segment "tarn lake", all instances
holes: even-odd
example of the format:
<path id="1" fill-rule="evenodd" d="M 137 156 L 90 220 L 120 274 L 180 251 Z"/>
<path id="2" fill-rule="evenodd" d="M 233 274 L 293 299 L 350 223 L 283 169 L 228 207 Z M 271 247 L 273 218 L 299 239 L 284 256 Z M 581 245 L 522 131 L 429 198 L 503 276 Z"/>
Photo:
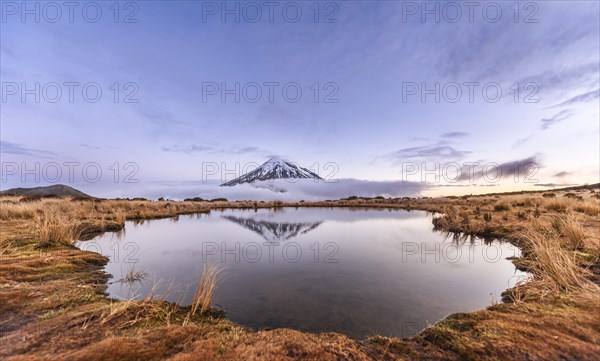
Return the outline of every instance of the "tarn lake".
<path id="1" fill-rule="evenodd" d="M 172 218 L 139 222 L 127 221 L 123 231 L 106 233 L 89 241 L 79 242 L 79 248 L 102 253 L 111 259 L 105 270 L 112 275 L 108 288 L 109 296 L 118 299 L 142 299 L 152 292 L 156 298 L 187 305 L 191 305 L 205 263 L 213 263 L 222 268 L 212 306 L 225 310 L 228 319 L 253 329 L 288 328 L 309 332 L 339 332 L 359 340 L 372 335 L 404 337 L 414 335 L 429 325 L 453 313 L 483 309 L 500 300 L 501 293 L 527 275 L 517 270 L 508 257 L 519 256 L 519 249 L 504 241 L 490 241 L 433 231 L 432 214 L 421 211 L 381 209 L 321 208 L 277 208 L 273 209 L 241 210 L 228 209 Z M 144 280 L 121 282 L 131 269 L 144 274 Z"/>

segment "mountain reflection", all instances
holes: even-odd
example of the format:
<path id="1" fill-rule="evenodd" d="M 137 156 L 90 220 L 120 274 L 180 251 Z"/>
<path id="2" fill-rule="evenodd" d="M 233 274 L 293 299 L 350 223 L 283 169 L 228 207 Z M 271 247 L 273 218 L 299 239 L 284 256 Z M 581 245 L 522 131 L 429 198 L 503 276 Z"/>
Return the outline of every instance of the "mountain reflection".
<path id="1" fill-rule="evenodd" d="M 273 222 L 262 220 L 258 220 L 251 218 L 244 218 L 227 215 L 222 217 L 254 232 L 260 235 L 267 241 L 276 242 L 288 240 L 297 236 L 311 231 L 318 227 L 322 222 L 289 223 L 285 222 Z"/>

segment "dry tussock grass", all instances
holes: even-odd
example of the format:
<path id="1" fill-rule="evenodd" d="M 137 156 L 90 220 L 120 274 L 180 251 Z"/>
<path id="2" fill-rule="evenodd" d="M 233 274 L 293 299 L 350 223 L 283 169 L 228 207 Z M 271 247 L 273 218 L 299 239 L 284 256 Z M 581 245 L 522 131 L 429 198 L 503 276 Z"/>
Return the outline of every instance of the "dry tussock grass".
<path id="1" fill-rule="evenodd" d="M 35 233 L 39 242 L 39 247 L 47 247 L 59 245 L 71 246 L 73 242 L 79 239 L 81 235 L 82 229 L 81 223 L 73 219 L 69 214 L 62 211 L 59 206 L 54 204 L 46 207 L 41 212 L 37 212 L 34 218 L 34 225 Z"/>
<path id="2" fill-rule="evenodd" d="M 218 276 L 222 270 L 217 264 L 204 264 L 203 271 L 198 288 L 195 294 L 191 308 L 183 324 L 185 326 L 194 315 L 199 311 L 200 315 L 204 314 L 210 307 L 214 293 L 216 289 L 218 281 Z"/>
<path id="3" fill-rule="evenodd" d="M 281 204 L 272 202 L 154 202 L 133 200 L 84 201 L 65 199 L 48 199 L 20 202 L 21 197 L 0 197 L 0 221 L 16 233 L 18 227 L 32 233 L 26 237 L 50 240 L 58 245 L 69 244 L 77 235 L 79 224 L 107 225 L 132 220 L 174 216 L 178 214 L 200 212 L 218 208 L 264 208 L 284 205 L 322 207 L 372 207 L 418 209 L 445 213 L 436 217 L 442 229 L 480 234 L 492 230 L 499 230 L 501 235 L 519 240 L 528 271 L 532 276 L 527 283 L 523 282 L 511 291 L 514 300 L 525 302 L 512 305 L 496 305 L 508 311 L 479 311 L 466 329 L 441 329 L 438 339 L 447 343 L 454 340 L 463 349 L 470 350 L 481 344 L 487 348 L 506 349 L 504 357 L 488 353 L 490 359 L 502 358 L 529 359 L 536 356 L 541 349 L 531 348 L 532 339 L 547 344 L 548 355 L 555 355 L 561 348 L 548 343 L 563 336 L 579 343 L 579 354 L 571 353 L 574 358 L 583 359 L 594 354 L 593 341 L 589 341 L 597 328 L 580 322 L 581 317 L 597 314 L 600 292 L 597 285 L 589 279 L 591 273 L 587 266 L 597 264 L 600 253 L 599 237 L 590 227 L 596 225 L 600 202 L 591 195 L 584 195 L 583 199 L 563 197 L 558 191 L 555 198 L 543 198 L 541 194 L 507 195 L 498 199 L 492 196 L 413 200 L 393 199 L 355 199 L 330 202 L 304 202 L 293 204 Z M 221 328 L 210 324 L 213 313 L 209 311 L 220 270 L 206 266 L 199 283 L 192 306 L 188 309 L 155 299 L 159 282 L 148 297 L 141 301 L 127 300 L 117 302 L 103 299 L 103 304 L 94 310 L 95 317 L 85 323 L 86 333 L 77 335 L 77 339 L 87 335 L 118 333 L 128 327 L 146 331 L 154 330 L 158 336 L 150 341 L 143 332 L 137 335 L 142 349 L 164 338 L 165 324 L 186 334 L 195 327 L 204 327 L 198 337 L 218 341 Z M 38 292 L 44 291 L 33 302 L 29 292 L 23 292 L 18 304 L 47 305 L 52 294 L 64 297 L 81 283 L 79 276 L 90 275 L 89 284 L 97 282 L 92 273 L 82 271 L 79 275 L 70 276 L 59 285 L 43 289 L 37 284 L 30 286 Z M 423 338 L 417 341 L 426 348 L 407 354 L 416 358 L 435 358 L 432 354 L 454 359 L 455 354 L 442 354 L 435 341 Z M 258 355 L 275 341 L 290 346 L 290 338 L 274 338 L 257 345 L 255 341 L 244 341 L 244 345 L 255 349 L 247 354 L 248 358 Z M 297 342 L 293 341 L 293 350 L 284 348 L 278 356 L 299 355 L 308 335 L 299 332 Z M 48 342 L 36 340 L 32 349 L 39 355 L 52 353 L 45 348 Z M 397 359 L 407 356 L 406 349 L 397 349 L 398 355 L 383 357 L 379 350 L 372 349 L 379 359 Z M 490 315 L 500 326 L 475 319 L 480 314 Z M 539 325 L 555 325 L 554 330 L 541 326 L 523 330 L 534 320 L 540 320 Z M 567 300 L 567 314 L 553 307 L 560 300 Z M 179 343 L 176 348 L 170 349 L 161 356 L 170 357 L 182 347 Z M 521 345 L 523 349 L 531 349 L 536 354 L 512 352 Z M 339 343 L 324 339 L 331 349 L 339 349 Z M 90 337 L 90 345 L 97 345 L 104 340 Z M 517 312 L 534 307 L 541 307 L 539 312 Z M 81 310 L 73 308 L 69 317 L 75 317 Z M 249 333 L 250 337 L 259 337 L 267 332 Z M 239 353 L 229 353 L 236 359 L 245 358 Z M 17 252 L 18 248 L 5 250 L 2 246 L 0 252 Z M 203 349 L 212 350 L 221 345 L 217 343 Z M 132 351 L 131 358 L 140 358 L 140 354 Z M 557 333 L 570 327 L 571 332 Z M 90 257 L 83 252 L 76 257 Z M 561 318 L 549 315 L 550 310 Z M 531 331 L 540 331 L 533 338 Z M 195 351 L 189 359 L 199 356 Z M 37 282 L 41 277 L 36 275 L 33 279 Z M 47 250 L 58 254 L 61 250 Z M 204 315 L 201 321 L 196 314 Z M 80 267 L 88 262 L 78 262 Z M 180 328 L 182 321 L 187 328 Z M 472 354 L 480 357 L 485 353 Z M 132 271 L 131 279 L 137 274 Z M 84 304 L 90 301 L 78 300 Z"/>
<path id="4" fill-rule="evenodd" d="M 566 198 L 558 198 L 554 199 L 542 198 L 541 202 L 543 206 L 546 210 L 557 212 L 565 212 L 569 210 L 585 214 L 591 216 L 597 216 L 600 212 L 600 203 L 597 199 L 591 198 L 582 199 Z"/>
<path id="5" fill-rule="evenodd" d="M 99 318 L 102 325 L 116 318 L 118 318 L 125 314 L 131 308 L 136 306 L 136 302 L 131 299 L 123 300 L 122 301 L 112 302 L 108 304 L 101 314 Z"/>
<path id="6" fill-rule="evenodd" d="M 598 216 L 600 213 L 600 206 L 598 201 L 588 200 L 589 201 L 580 202 L 579 204 L 575 205 L 573 209 L 577 212 L 587 214 L 585 215 L 594 216 Z"/>
<path id="7" fill-rule="evenodd" d="M 553 217 L 552 221 L 552 227 L 556 234 L 564 239 L 564 243 L 572 250 L 584 250 L 590 236 L 586 230 L 573 214 L 567 213 L 566 215 Z"/>
<path id="8" fill-rule="evenodd" d="M 40 208 L 30 203 L 23 203 L 19 202 L 20 197 L 3 197 L 0 201 L 0 219 L 4 220 L 25 219 L 30 219 L 36 216 L 36 212 Z"/>
<path id="9" fill-rule="evenodd" d="M 70 198 L 42 198 L 32 199 L 24 197 L 18 197 L 0 196 L 0 220 L 33 219 L 36 215 L 51 206 L 57 207 L 63 212 L 76 219 L 95 219 L 99 217 L 112 221 L 121 221 L 127 219 L 147 219 L 202 212 L 206 212 L 212 209 L 229 208 L 266 208 L 279 207 L 283 205 L 282 201 L 263 202 L 245 201 L 227 202 L 223 201 L 215 202 L 195 202 L 120 200 L 102 200 L 96 199 L 82 200 Z"/>
<path id="10" fill-rule="evenodd" d="M 592 274 L 583 264 L 578 250 L 585 249 L 584 245 L 588 243 L 589 235 L 572 215 L 553 217 L 550 222 L 536 219 L 529 221 L 520 233 L 524 254 L 527 260 L 527 269 L 532 276 L 527 282 L 524 288 L 522 283 L 512 291 L 521 294 L 516 297 L 520 299 L 533 295 L 540 298 L 551 294 L 555 295 L 562 292 L 589 292 L 597 294 L 600 290 L 598 286 L 588 278 Z"/>

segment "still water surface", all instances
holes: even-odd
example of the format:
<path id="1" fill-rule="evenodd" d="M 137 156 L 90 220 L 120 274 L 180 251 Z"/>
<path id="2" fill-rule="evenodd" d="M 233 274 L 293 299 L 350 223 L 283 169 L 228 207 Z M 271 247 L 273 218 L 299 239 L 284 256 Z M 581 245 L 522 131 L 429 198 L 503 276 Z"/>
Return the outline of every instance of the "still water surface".
<path id="1" fill-rule="evenodd" d="M 217 264 L 223 268 L 213 304 L 225 310 L 228 318 L 240 324 L 257 329 L 284 327 L 311 332 L 339 332 L 358 339 L 377 334 L 388 336 L 409 336 L 452 313 L 482 309 L 499 300 L 501 292 L 510 287 L 523 276 L 506 257 L 519 255 L 518 249 L 508 243 L 484 241 L 480 239 L 467 239 L 432 231 L 431 215 L 420 211 L 333 208 L 282 208 L 274 210 L 225 210 L 189 216 L 142 222 L 127 222 L 124 231 L 104 234 L 90 241 L 80 243 L 80 248 L 99 252 L 111 258 L 106 270 L 113 276 L 108 287 L 109 296 L 117 298 L 145 298 L 153 289 L 156 296 L 185 305 L 191 304 L 205 262 Z M 119 282 L 132 269 L 145 274 L 144 279 L 133 283 Z"/>

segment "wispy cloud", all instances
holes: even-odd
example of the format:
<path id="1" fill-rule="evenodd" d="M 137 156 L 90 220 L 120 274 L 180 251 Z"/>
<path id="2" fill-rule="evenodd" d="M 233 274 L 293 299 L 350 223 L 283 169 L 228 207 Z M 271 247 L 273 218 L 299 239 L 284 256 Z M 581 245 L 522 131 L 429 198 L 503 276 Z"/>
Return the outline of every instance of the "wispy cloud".
<path id="1" fill-rule="evenodd" d="M 537 187 L 553 188 L 564 187 L 576 186 L 579 184 L 565 183 L 538 183 L 533 185 Z"/>
<path id="2" fill-rule="evenodd" d="M 42 150 L 25 146 L 20 144 L 13 143 L 4 141 L 0 141 L 0 153 L 9 154 L 22 155 L 41 158 L 52 158 L 56 156 L 56 153 L 46 150 Z"/>
<path id="3" fill-rule="evenodd" d="M 560 172 L 559 172 L 555 174 L 554 173 L 554 177 L 558 178 L 562 178 L 567 176 L 572 174 L 570 173 L 572 172 L 562 171 Z"/>
<path id="4" fill-rule="evenodd" d="M 425 146 L 404 148 L 391 153 L 388 156 L 393 158 L 398 161 L 405 159 L 411 159 L 415 158 L 443 160 L 454 159 L 460 159 L 472 152 L 470 151 L 460 150 L 448 145 L 439 144 Z"/>
<path id="5" fill-rule="evenodd" d="M 87 144 L 85 143 L 81 143 L 80 146 L 86 148 L 90 149 L 94 149 L 98 150 L 102 149 L 102 147 L 94 145 Z"/>
<path id="6" fill-rule="evenodd" d="M 215 145 L 191 144 L 186 146 L 175 145 L 171 146 L 162 146 L 161 149 L 165 152 L 178 152 L 188 154 L 190 155 L 199 153 L 222 154 L 240 155 L 247 154 L 271 154 L 268 150 L 253 146 L 240 146 L 220 147 Z"/>
<path id="7" fill-rule="evenodd" d="M 546 130 L 552 126 L 567 119 L 571 117 L 574 113 L 571 109 L 566 109 L 559 112 L 548 118 L 542 118 L 540 121 L 539 129 L 533 132 L 529 135 L 523 138 L 517 140 L 514 145 L 516 147 L 520 146 L 528 141 L 538 133 L 542 132 Z"/>
<path id="8" fill-rule="evenodd" d="M 170 147 L 163 146 L 161 149 L 166 152 L 179 152 L 191 155 L 191 154 L 207 152 L 211 150 L 212 150 L 212 148 L 208 146 L 200 145 L 196 145 L 192 144 L 184 147 L 182 147 L 178 145 L 174 145 Z"/>
<path id="9" fill-rule="evenodd" d="M 535 133 L 533 133 L 528 136 L 517 140 L 514 145 L 514 147 L 516 147 L 520 146 L 528 141 L 533 137 Z"/>
<path id="10" fill-rule="evenodd" d="M 476 183 L 472 184 L 437 184 L 431 187 L 434 188 L 448 188 L 455 187 L 459 188 L 474 187 L 496 187 L 499 185 L 497 184 L 479 184 Z"/>
<path id="11" fill-rule="evenodd" d="M 564 106 L 571 105 L 578 103 L 586 103 L 600 98 L 600 89 L 597 89 L 592 91 L 575 96 L 563 102 L 552 107 L 552 108 Z"/>
<path id="12" fill-rule="evenodd" d="M 452 139 L 463 138 L 469 135 L 467 134 L 469 133 L 457 131 L 451 131 L 453 132 L 448 132 L 441 135 L 442 138 L 448 138 Z"/>
<path id="13" fill-rule="evenodd" d="M 569 109 L 567 109 L 560 112 L 549 118 L 547 118 L 541 119 L 541 127 L 542 131 L 546 130 L 547 129 L 551 126 L 564 120 L 572 116 L 573 112 Z"/>
<path id="14" fill-rule="evenodd" d="M 241 147 L 237 146 L 234 146 L 229 148 L 220 150 L 221 153 L 230 154 L 240 155 L 245 154 L 266 154 L 270 153 L 269 151 L 258 147 L 252 146 Z"/>
<path id="15" fill-rule="evenodd" d="M 184 124 L 183 122 L 177 119 L 174 114 L 166 110 L 156 106 L 152 104 L 145 104 L 144 107 L 140 107 L 136 108 L 146 121 L 157 126 L 165 126 L 165 127 Z"/>
<path id="16" fill-rule="evenodd" d="M 526 78 L 519 81 L 520 84 L 535 83 L 545 94 L 555 94 L 558 92 L 562 92 L 566 89 L 576 89 L 582 86 L 592 86 L 594 79 L 597 79 L 599 72 L 599 62 L 590 62 L 592 63 L 579 64 L 565 69 L 559 72 L 547 72 Z"/>

